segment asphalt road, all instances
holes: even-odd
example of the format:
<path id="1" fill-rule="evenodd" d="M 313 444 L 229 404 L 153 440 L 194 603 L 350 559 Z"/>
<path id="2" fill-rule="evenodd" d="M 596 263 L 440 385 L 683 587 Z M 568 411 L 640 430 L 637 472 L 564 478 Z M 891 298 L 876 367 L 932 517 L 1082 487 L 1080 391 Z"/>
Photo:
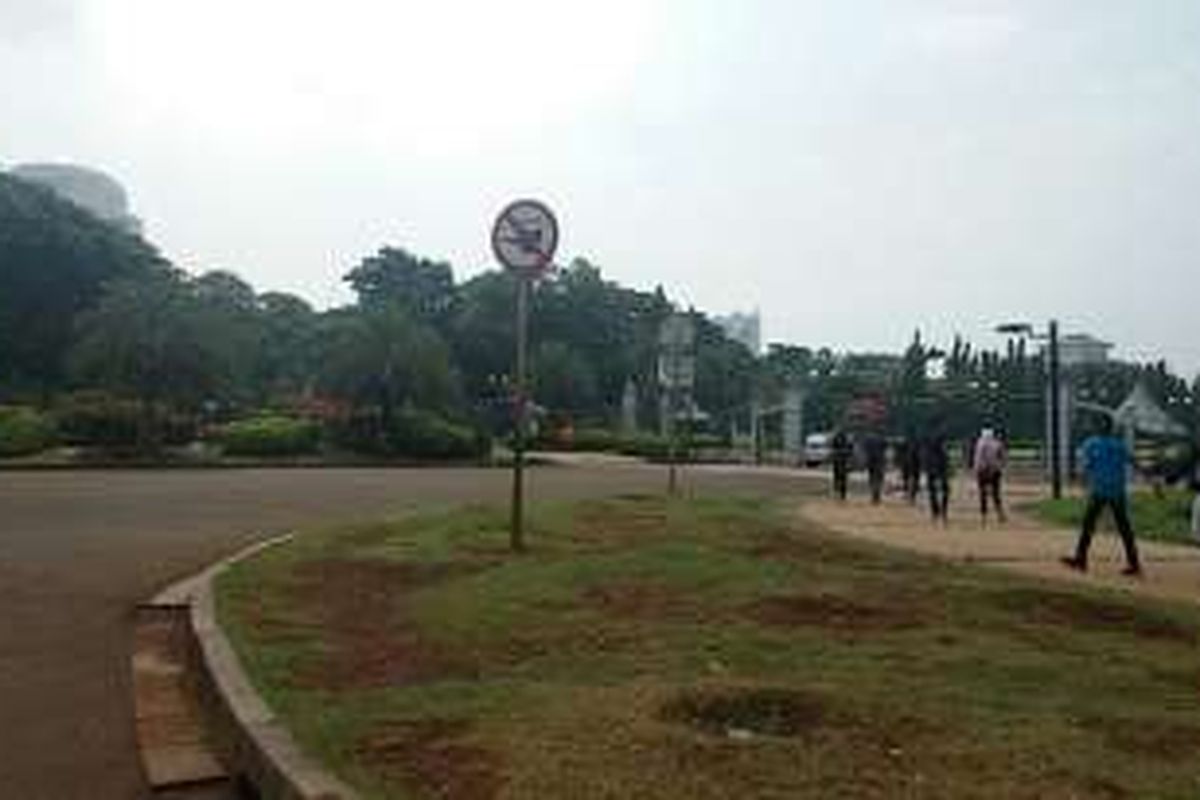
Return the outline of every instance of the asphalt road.
<path id="1" fill-rule="evenodd" d="M 498 470 L 440 469 L 392 470 L 305 470 L 0 472 L 0 796 L 29 800 L 120 800 L 147 796 L 135 749 L 128 663 L 134 606 L 163 586 L 248 543 L 292 528 L 399 511 L 421 504 L 450 504 L 466 500 L 504 502 L 510 487 L 508 473 Z M 529 485 L 533 497 L 551 499 L 663 490 L 666 476 L 661 468 L 612 464 L 604 466 L 549 467 L 531 470 Z M 683 484 L 698 492 L 731 489 L 797 491 L 797 478 L 780 474 L 715 470 L 691 472 Z"/>

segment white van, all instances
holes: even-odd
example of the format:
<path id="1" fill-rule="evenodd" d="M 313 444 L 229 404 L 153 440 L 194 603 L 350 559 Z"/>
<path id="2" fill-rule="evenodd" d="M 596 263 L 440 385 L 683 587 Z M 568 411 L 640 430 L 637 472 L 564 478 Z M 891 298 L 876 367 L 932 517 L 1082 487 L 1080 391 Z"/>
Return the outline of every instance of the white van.
<path id="1" fill-rule="evenodd" d="M 815 467 L 823 465 L 828 462 L 831 456 L 831 447 L 832 433 L 811 433 L 804 439 L 804 451 L 803 456 L 805 465 L 809 467 Z"/>

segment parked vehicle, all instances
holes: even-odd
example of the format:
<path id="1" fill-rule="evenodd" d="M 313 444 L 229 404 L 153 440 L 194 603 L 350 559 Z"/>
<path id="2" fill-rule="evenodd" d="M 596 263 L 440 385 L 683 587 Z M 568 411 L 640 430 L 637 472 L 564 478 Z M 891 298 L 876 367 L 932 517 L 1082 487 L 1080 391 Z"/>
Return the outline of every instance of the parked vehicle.
<path id="1" fill-rule="evenodd" d="M 805 465 L 809 467 L 816 467 L 826 464 L 831 456 L 831 449 L 832 433 L 811 433 L 805 438 L 803 456 Z"/>

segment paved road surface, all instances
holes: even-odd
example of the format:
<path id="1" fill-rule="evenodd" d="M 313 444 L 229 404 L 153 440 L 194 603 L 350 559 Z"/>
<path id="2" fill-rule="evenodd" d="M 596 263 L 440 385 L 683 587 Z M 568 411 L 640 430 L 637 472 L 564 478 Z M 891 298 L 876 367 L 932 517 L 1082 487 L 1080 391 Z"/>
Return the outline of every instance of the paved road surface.
<path id="1" fill-rule="evenodd" d="M 146 794 L 134 747 L 128 666 L 133 606 L 162 586 L 251 541 L 294 526 L 400 510 L 420 504 L 475 500 L 504 501 L 509 490 L 507 473 L 494 470 L 343 470 L 0 472 L 0 797 L 24 800 L 121 800 Z M 538 497 L 565 498 L 661 489 L 666 481 L 662 470 L 634 465 L 533 469 L 529 484 Z M 697 490 L 736 488 L 794 491 L 799 481 L 786 473 L 756 474 L 695 471 L 688 480 Z"/>

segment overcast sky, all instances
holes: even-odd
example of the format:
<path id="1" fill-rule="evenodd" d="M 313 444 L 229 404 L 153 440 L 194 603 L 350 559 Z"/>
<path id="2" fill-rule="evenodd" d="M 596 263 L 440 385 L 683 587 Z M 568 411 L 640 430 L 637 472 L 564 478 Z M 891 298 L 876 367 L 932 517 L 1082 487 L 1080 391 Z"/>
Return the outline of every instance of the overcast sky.
<path id="1" fill-rule="evenodd" d="M 676 298 L 713 313 L 761 308 L 767 340 L 860 349 L 901 350 L 917 326 L 938 341 L 960 332 L 981 344 L 1000 344 L 989 329 L 998 321 L 1060 317 L 1065 331 L 1086 331 L 1114 342 L 1123 357 L 1165 357 L 1189 375 L 1200 369 L 1200 9 L 1197 0 L 589 0 L 417 0 L 310 2 L 295 0 L 0 0 L 0 163 L 63 160 L 98 166 L 124 182 L 152 240 L 182 267 L 234 269 L 260 289 L 293 290 L 322 306 L 349 299 L 339 277 L 385 242 L 453 262 L 461 278 L 491 266 L 486 234 L 496 211 L 512 196 L 537 195 L 555 207 L 563 227 L 560 261 L 586 255 L 621 283 L 648 288 L 660 283 Z"/>

